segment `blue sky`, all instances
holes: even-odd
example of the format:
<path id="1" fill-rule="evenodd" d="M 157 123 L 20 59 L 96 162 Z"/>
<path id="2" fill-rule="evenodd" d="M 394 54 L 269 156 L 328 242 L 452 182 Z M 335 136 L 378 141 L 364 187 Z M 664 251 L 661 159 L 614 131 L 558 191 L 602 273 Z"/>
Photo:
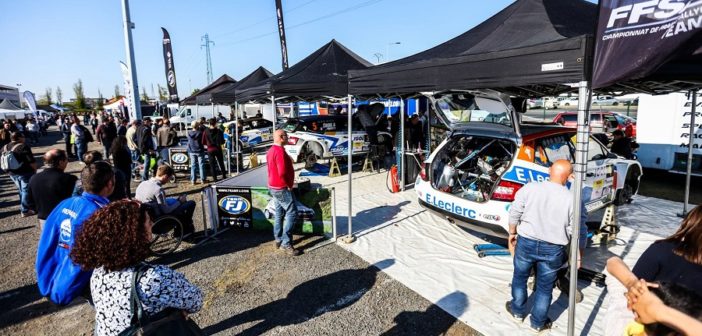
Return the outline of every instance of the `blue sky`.
<path id="1" fill-rule="evenodd" d="M 0 11 L 3 15 L 0 25 L 4 47 L 0 55 L 0 84 L 11 85 L 22 84 L 21 89 L 31 91 L 40 96 L 48 86 L 55 92 L 58 85 L 62 88 L 64 102 L 73 96 L 72 84 L 81 78 L 88 97 L 96 97 L 99 89 L 106 98 L 112 96 L 116 84 L 123 86 L 119 64 L 126 56 L 122 25 L 121 0 L 32 0 L 26 1 L 0 0 Z M 135 54 L 140 90 L 143 86 L 150 96 L 158 83 L 165 87 L 160 26 L 168 29 L 172 39 L 179 93 L 182 99 L 194 89 L 206 86 L 205 50 L 201 48 L 201 36 L 207 33 L 215 43 L 211 50 L 214 79 L 225 73 L 238 80 L 261 65 L 275 73 L 281 71 L 281 58 L 276 25 L 274 0 L 130 0 L 131 15 L 136 27 L 133 31 Z M 290 66 L 334 38 L 370 62 L 377 63 L 375 53 L 386 54 L 389 49 L 391 59 L 404 57 L 434 46 L 464 32 L 509 5 L 513 0 L 344 0 L 283 0 Z M 401 44 L 388 46 L 393 41 Z"/>

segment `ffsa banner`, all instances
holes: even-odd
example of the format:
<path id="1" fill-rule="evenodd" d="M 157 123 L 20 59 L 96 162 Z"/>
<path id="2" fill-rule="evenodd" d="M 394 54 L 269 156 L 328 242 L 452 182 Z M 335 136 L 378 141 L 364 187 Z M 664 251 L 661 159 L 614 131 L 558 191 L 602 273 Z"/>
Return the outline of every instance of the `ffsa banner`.
<path id="1" fill-rule="evenodd" d="M 598 23 L 593 75 L 593 88 L 599 88 L 628 80 L 643 78 L 652 74 L 664 64 L 669 61 L 700 55 L 702 51 L 702 44 L 698 43 L 702 40 L 702 0 L 600 0 L 600 14 Z"/>
<path id="2" fill-rule="evenodd" d="M 165 28 L 161 27 L 163 34 L 163 53 L 165 68 L 165 72 L 166 76 L 169 95 L 169 102 L 178 102 L 177 84 L 176 79 L 175 68 L 173 58 L 172 46 L 170 36 L 168 32 Z"/>
<path id="3" fill-rule="evenodd" d="M 129 120 L 136 120 L 135 96 L 132 90 L 131 75 L 130 71 L 128 67 L 124 62 L 120 61 L 120 68 L 122 72 L 123 76 L 124 84 L 124 89 L 126 104 L 128 110 Z"/>

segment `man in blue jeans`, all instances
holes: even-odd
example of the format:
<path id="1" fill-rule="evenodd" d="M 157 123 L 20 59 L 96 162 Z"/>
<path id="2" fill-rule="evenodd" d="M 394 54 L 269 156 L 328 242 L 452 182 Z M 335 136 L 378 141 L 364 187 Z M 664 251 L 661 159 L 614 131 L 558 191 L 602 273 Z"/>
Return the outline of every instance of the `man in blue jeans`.
<path id="1" fill-rule="evenodd" d="M 22 217 L 28 217 L 37 213 L 30 207 L 31 202 L 29 198 L 29 192 L 28 187 L 30 178 L 36 173 L 37 168 L 37 164 L 30 147 L 26 145 L 24 135 L 20 132 L 15 132 L 11 134 L 11 142 L 6 145 L 2 148 L 2 152 L 12 152 L 20 165 L 17 169 L 11 170 L 9 172 L 10 177 L 18 189 L 20 197 L 20 209 Z"/>
<path id="2" fill-rule="evenodd" d="M 285 151 L 284 147 L 287 142 L 287 135 L 285 131 L 279 129 L 274 132 L 274 137 L 273 144 L 267 153 L 268 183 L 269 192 L 273 198 L 275 207 L 274 238 L 276 242 L 276 246 L 290 255 L 297 256 L 301 254 L 301 251 L 296 249 L 292 246 L 292 232 L 295 221 L 297 217 L 297 209 L 294 196 L 292 192 L 294 181 L 294 171 L 292 160 Z"/>
<path id="3" fill-rule="evenodd" d="M 551 329 L 551 322 L 547 316 L 551 302 L 553 289 L 559 270 L 565 266 L 567 258 L 566 247 L 569 243 L 573 225 L 580 225 L 580 255 L 577 262 L 579 267 L 587 232 L 585 220 L 581 217 L 578 224 L 573 218 L 573 199 L 571 191 L 565 186 L 572 173 L 572 166 L 568 160 L 558 160 L 549 168 L 550 180 L 541 182 L 530 182 L 518 191 L 510 209 L 508 242 L 510 251 L 514 254 L 514 271 L 512 281 L 512 300 L 506 303 L 507 312 L 517 321 L 522 322 L 527 314 L 527 281 L 533 268 L 535 270 L 536 278 L 533 307 L 531 309 L 531 329 L 537 333 Z M 587 216 L 584 209 L 583 216 Z"/>

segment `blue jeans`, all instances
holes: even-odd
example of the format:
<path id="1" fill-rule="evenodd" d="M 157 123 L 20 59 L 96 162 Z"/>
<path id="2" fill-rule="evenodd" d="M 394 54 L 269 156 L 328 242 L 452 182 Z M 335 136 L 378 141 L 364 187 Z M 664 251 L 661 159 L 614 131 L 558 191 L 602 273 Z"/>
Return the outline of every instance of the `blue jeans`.
<path id="1" fill-rule="evenodd" d="M 290 190 L 286 189 L 281 190 L 269 189 L 271 195 L 272 195 L 275 206 L 275 217 L 273 230 L 274 232 L 274 238 L 276 242 L 280 242 L 281 247 L 289 247 L 292 243 L 292 232 L 297 215 L 297 208 L 295 203 L 294 196 Z"/>
<path id="2" fill-rule="evenodd" d="M 17 187 L 19 191 L 20 199 L 20 210 L 22 214 L 23 214 L 30 210 L 29 206 L 28 193 L 28 185 L 31 175 L 20 175 L 10 174 L 10 177 Z"/>
<path id="3" fill-rule="evenodd" d="M 536 279 L 533 306 L 531 310 L 531 327 L 540 328 L 545 324 L 552 297 L 552 293 L 559 269 L 565 265 L 566 257 L 566 250 L 564 246 L 526 238 L 519 236 L 517 243 L 514 260 L 514 271 L 512 281 L 512 311 L 516 317 L 523 318 L 528 312 L 526 308 L 527 296 L 527 281 L 533 267 L 535 267 Z"/>
<path id="4" fill-rule="evenodd" d="M 82 140 L 78 141 L 76 141 L 76 152 L 79 161 L 83 161 L 83 156 L 87 151 L 87 147 L 88 149 L 87 143 Z"/>
<path id="5" fill-rule="evenodd" d="M 131 157 L 132 162 L 131 169 L 134 170 L 134 169 L 137 165 L 138 164 L 139 152 L 140 151 L 136 150 L 129 149 L 129 150 Z"/>
<path id="6" fill-rule="evenodd" d="M 149 173 L 151 161 L 152 156 L 147 152 L 147 153 L 143 155 L 144 163 L 143 168 L 141 172 L 142 181 L 147 181 L 149 177 Z"/>
<path id="7" fill-rule="evenodd" d="M 190 181 L 195 183 L 196 177 L 196 169 L 199 169 L 200 179 L 204 182 L 206 178 L 204 167 L 204 153 L 188 153 L 190 161 L 191 169 Z"/>

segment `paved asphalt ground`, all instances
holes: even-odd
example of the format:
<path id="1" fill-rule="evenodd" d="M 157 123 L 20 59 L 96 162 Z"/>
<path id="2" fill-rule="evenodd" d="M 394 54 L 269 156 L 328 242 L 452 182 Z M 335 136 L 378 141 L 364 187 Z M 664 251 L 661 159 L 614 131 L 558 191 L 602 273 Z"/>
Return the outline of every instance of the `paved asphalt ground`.
<path id="1" fill-rule="evenodd" d="M 205 296 L 204 308 L 192 317 L 208 334 L 236 335 L 478 335 L 472 329 L 388 276 L 374 266 L 333 244 L 309 252 L 299 257 L 289 257 L 276 251 L 269 232 L 228 231 L 213 240 L 198 246 L 185 246 L 173 255 L 151 262 L 171 265 L 204 290 Z M 56 307 L 40 296 L 36 284 L 34 265 L 37 244 L 40 234 L 36 217 L 20 218 L 17 190 L 7 175 L 0 175 L 0 271 L 0 335 L 92 335 L 94 311 L 87 303 L 79 302 L 66 307 Z M 41 138 L 40 146 L 32 148 L 37 158 L 53 146 L 64 146 L 53 126 L 48 136 Z M 198 202 L 196 221 L 200 220 L 199 186 L 191 187 L 188 182 L 169 187 L 168 193 L 185 193 Z M 308 247 L 320 242 L 320 237 L 297 237 L 297 246 Z M 68 172 L 77 174 L 82 167 L 73 161 L 68 168 Z M 385 260 L 380 268 L 390 266 L 394 260 Z M 97 145 L 91 143 L 91 149 L 98 149 Z"/>

